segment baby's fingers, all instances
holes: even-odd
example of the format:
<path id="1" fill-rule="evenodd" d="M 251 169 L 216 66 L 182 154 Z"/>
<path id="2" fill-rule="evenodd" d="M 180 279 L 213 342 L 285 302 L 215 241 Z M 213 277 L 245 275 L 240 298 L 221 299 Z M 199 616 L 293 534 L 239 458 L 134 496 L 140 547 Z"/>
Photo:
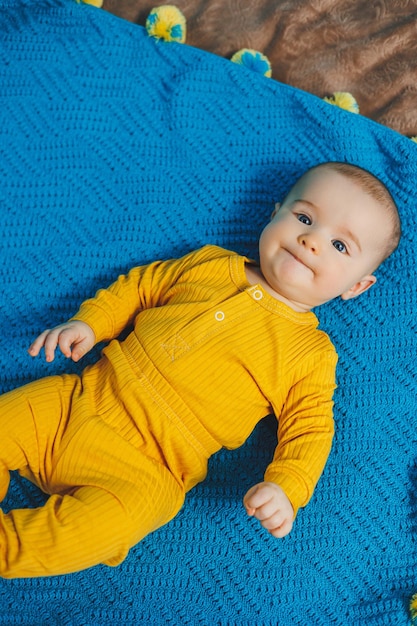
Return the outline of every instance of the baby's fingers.
<path id="1" fill-rule="evenodd" d="M 268 532 L 274 537 L 281 538 L 287 535 L 292 529 L 294 514 L 292 504 L 281 487 L 274 483 L 264 482 L 256 485 L 249 490 L 244 498 L 244 505 L 248 514 L 255 517 Z"/>
<path id="2" fill-rule="evenodd" d="M 32 344 L 29 349 L 29 354 L 32 356 L 37 356 L 42 348 L 44 348 L 45 356 L 47 362 L 52 362 L 54 359 L 57 346 L 60 341 L 60 337 L 62 332 L 62 327 L 58 327 L 53 329 L 48 329 L 39 335 Z M 66 344 L 63 350 L 61 346 L 60 346 L 65 356 L 71 355 L 69 349 Z M 68 342 L 65 339 L 65 344 Z"/>
<path id="3" fill-rule="evenodd" d="M 60 331 L 57 340 L 58 344 L 61 351 L 66 358 L 71 358 L 72 354 L 72 347 L 76 342 L 78 338 L 78 334 L 75 330 L 70 327 Z"/>
<path id="4" fill-rule="evenodd" d="M 46 331 L 46 335 L 44 341 L 43 348 L 44 346 L 45 357 L 47 362 L 53 362 L 55 355 L 55 351 L 57 347 L 60 333 L 59 329 L 55 329 L 48 331 Z"/>
<path id="5" fill-rule="evenodd" d="M 277 505 L 271 500 L 262 505 L 257 507 L 254 514 L 257 519 L 262 522 L 264 521 L 271 520 L 275 517 L 277 520 L 277 515 L 280 514 L 280 510 Z M 266 528 L 270 528 L 272 526 L 265 526 Z"/>
<path id="6" fill-rule="evenodd" d="M 261 485 L 254 485 L 246 494 L 244 500 L 244 505 L 250 515 L 252 515 L 255 510 L 262 506 L 266 503 L 270 501 L 271 497 L 267 490 L 263 489 Z M 254 511 L 250 514 L 249 510 Z"/>
<path id="7" fill-rule="evenodd" d="M 72 351 L 66 356 L 70 356 L 74 362 L 77 362 L 93 347 L 94 343 L 89 337 L 83 337 L 78 341 L 74 342 Z"/>
<path id="8" fill-rule="evenodd" d="M 291 532 L 293 525 L 293 520 L 291 519 L 286 519 L 278 525 L 273 528 L 269 528 L 267 529 L 272 536 L 276 538 L 282 538 L 289 534 Z"/>
<path id="9" fill-rule="evenodd" d="M 54 360 L 56 350 L 58 345 L 63 355 L 77 361 L 95 345 L 95 336 L 93 331 L 86 323 L 79 321 L 71 321 L 54 328 L 44 331 L 32 344 L 29 349 L 29 354 L 36 357 L 43 346 L 46 359 L 49 363 Z"/>
<path id="10" fill-rule="evenodd" d="M 44 346 L 47 335 L 52 331 L 48 329 L 43 332 L 35 339 L 31 345 L 28 350 L 29 354 L 34 357 L 38 355 L 43 346 Z"/>

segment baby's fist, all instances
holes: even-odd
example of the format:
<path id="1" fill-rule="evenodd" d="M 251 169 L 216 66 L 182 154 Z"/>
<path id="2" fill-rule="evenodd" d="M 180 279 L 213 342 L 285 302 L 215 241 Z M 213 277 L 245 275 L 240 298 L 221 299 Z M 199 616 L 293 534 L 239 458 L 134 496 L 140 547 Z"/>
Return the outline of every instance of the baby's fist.
<path id="1" fill-rule="evenodd" d="M 282 538 L 288 534 L 292 529 L 294 514 L 293 508 L 290 501 L 281 487 L 274 483 L 270 482 L 262 482 L 252 487 L 245 496 L 243 502 L 249 516 L 253 516 L 260 521 L 261 525 L 273 536 L 278 538 Z"/>

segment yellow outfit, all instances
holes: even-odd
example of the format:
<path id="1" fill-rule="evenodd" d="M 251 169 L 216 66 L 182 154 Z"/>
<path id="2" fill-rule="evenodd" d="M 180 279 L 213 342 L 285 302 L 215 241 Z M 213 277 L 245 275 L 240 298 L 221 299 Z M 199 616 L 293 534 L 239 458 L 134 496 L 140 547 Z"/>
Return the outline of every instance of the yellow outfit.
<path id="1" fill-rule="evenodd" d="M 261 418 L 273 412 L 278 416 L 278 443 L 273 460 L 266 470 L 265 479 L 280 484 L 291 501 L 295 512 L 309 500 L 329 454 L 333 434 L 332 401 L 336 355 L 328 336 L 317 329 L 317 319 L 313 313 L 297 313 L 271 296 L 259 286 L 249 286 L 245 273 L 246 258 L 217 247 L 207 246 L 178 260 L 158 262 L 134 269 L 82 305 L 74 319 L 83 320 L 94 330 L 97 342 L 117 338 L 126 327 L 134 327 L 124 341 L 113 340 L 104 348 L 102 358 L 80 375 L 50 376 L 4 395 L 0 399 L 0 498 L 6 495 L 10 470 L 17 470 L 51 495 L 43 508 L 0 512 L 0 575 L 4 577 L 52 575 L 76 571 L 101 562 L 114 566 L 123 560 L 131 546 L 168 521 L 181 509 L 185 493 L 206 476 L 208 458 L 222 447 L 235 448 L 243 444 Z"/>

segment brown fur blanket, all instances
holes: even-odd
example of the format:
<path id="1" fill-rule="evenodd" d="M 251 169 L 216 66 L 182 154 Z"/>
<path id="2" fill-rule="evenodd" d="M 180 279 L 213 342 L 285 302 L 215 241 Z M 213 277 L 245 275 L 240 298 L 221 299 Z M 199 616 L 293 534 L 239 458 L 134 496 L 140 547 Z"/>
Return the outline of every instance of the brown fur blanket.
<path id="1" fill-rule="evenodd" d="M 417 0 L 274 0 L 168 0 L 181 9 L 187 20 L 187 43 L 225 57 L 231 57 L 234 52 L 244 47 L 254 48 L 267 55 L 272 64 L 273 78 L 323 97 L 337 91 L 348 91 L 356 98 L 362 114 L 409 136 L 417 135 Z M 150 0 L 104 0 L 104 9 L 126 19 L 143 25 L 150 10 L 163 3 Z"/>

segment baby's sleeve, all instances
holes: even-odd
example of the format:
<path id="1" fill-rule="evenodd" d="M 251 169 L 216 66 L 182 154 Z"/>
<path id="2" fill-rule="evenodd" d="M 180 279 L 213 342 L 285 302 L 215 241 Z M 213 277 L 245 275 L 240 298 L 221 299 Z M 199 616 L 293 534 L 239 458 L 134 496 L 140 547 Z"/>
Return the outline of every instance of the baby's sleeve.
<path id="1" fill-rule="evenodd" d="M 86 300 L 72 319 L 86 322 L 94 331 L 97 342 L 116 338 L 128 326 L 132 323 L 140 311 L 164 304 L 164 296 L 172 285 L 177 281 L 180 274 L 189 263 L 190 254 L 180 259 L 165 261 L 156 261 L 148 265 L 139 266 L 132 269 L 125 275 L 121 275 L 108 289 L 100 289 L 93 298 Z"/>
<path id="2" fill-rule="evenodd" d="M 290 390 L 280 415 L 277 415 L 278 423 L 278 441 L 273 460 L 266 470 L 265 480 L 276 483 L 283 489 L 290 500 L 296 514 L 299 508 L 305 506 L 311 497 L 321 475 L 330 452 L 334 433 L 333 406 L 333 395 L 335 388 L 335 372 L 337 360 L 336 352 L 332 347 L 323 353 L 311 355 L 301 365 L 297 372 L 297 380 Z"/>

